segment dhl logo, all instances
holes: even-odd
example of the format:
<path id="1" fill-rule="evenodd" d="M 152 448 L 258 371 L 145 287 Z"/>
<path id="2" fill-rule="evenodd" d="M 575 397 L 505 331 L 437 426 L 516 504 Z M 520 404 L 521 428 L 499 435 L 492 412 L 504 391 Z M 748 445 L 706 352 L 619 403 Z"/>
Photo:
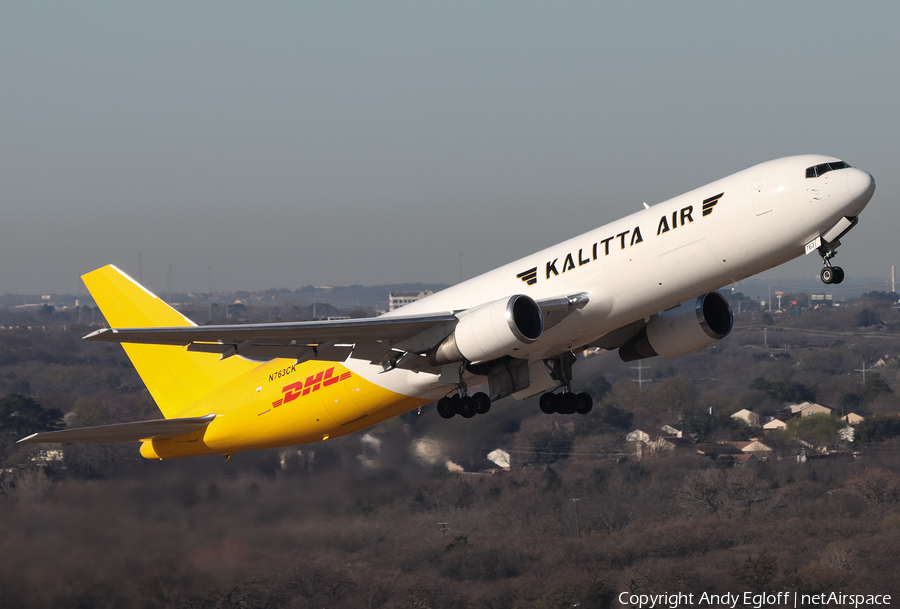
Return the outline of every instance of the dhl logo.
<path id="1" fill-rule="evenodd" d="M 348 371 L 338 376 L 333 376 L 335 368 L 333 367 L 310 376 L 304 381 L 300 381 L 287 385 L 282 389 L 283 397 L 277 400 L 272 403 L 273 407 L 278 407 L 294 400 L 301 396 L 305 396 L 320 389 L 320 387 L 327 387 L 336 383 L 350 378 L 352 374 Z"/>

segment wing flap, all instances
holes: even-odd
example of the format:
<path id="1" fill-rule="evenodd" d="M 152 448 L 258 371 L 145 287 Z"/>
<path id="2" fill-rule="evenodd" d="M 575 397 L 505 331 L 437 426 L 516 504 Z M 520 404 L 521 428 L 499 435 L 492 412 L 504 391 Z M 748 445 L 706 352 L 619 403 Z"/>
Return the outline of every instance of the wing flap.
<path id="1" fill-rule="evenodd" d="M 168 439 L 188 434 L 203 428 L 216 418 L 215 413 L 199 417 L 152 420 L 64 430 L 36 433 L 19 440 L 18 444 L 55 443 L 105 443 L 138 442 L 153 439 Z"/>

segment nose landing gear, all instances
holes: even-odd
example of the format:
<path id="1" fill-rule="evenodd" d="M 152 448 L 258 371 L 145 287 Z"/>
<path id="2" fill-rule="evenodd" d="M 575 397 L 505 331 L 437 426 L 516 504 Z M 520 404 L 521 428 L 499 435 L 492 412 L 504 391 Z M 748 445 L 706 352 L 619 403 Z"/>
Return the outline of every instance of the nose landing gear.
<path id="1" fill-rule="evenodd" d="M 824 284 L 840 284 L 844 278 L 844 270 L 840 267 L 824 266 L 820 273 L 820 278 Z"/>
<path id="2" fill-rule="evenodd" d="M 824 266 L 820 272 L 820 278 L 823 283 L 828 284 L 840 284 L 844 279 L 844 272 L 842 268 L 837 266 L 832 266 L 831 260 L 837 253 L 836 249 L 829 249 L 823 245 L 818 249 L 823 261 Z"/>

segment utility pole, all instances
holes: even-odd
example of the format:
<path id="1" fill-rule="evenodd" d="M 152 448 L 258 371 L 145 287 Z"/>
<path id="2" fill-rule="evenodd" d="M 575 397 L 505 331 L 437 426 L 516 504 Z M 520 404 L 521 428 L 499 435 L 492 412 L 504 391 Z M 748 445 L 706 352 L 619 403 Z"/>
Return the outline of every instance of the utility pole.
<path id="1" fill-rule="evenodd" d="M 211 267 L 208 267 L 208 286 L 209 290 L 208 305 L 208 319 L 211 324 L 211 299 L 212 295 L 211 284 Z"/>
<path id="2" fill-rule="evenodd" d="M 638 379 L 631 379 L 639 384 L 639 391 L 642 391 L 643 382 L 644 383 L 653 381 L 650 379 L 642 379 L 642 371 L 645 369 L 650 369 L 650 367 L 644 366 L 640 359 L 638 365 L 630 368 L 638 370 Z"/>
<path id="3" fill-rule="evenodd" d="M 581 499 L 579 498 L 572 498 L 571 500 L 575 507 L 576 534 L 577 537 L 580 538 L 580 529 L 579 524 L 578 511 L 577 507 L 578 503 Z"/>
<path id="4" fill-rule="evenodd" d="M 463 254 L 461 251 L 459 254 L 459 280 L 461 284 L 463 278 L 462 267 L 462 260 Z"/>
<path id="5" fill-rule="evenodd" d="M 863 362 L 862 367 L 862 369 L 854 369 L 854 371 L 858 371 L 862 373 L 862 384 L 864 385 L 865 383 L 866 371 L 872 372 L 872 368 L 866 369 L 866 365 L 864 360 Z"/>
<path id="6" fill-rule="evenodd" d="M 169 264 L 167 267 L 167 287 L 168 295 L 169 301 L 168 299 L 168 304 L 172 305 L 172 275 L 173 265 Z"/>
<path id="7" fill-rule="evenodd" d="M 440 522 L 436 524 L 442 528 L 438 529 L 442 532 L 442 538 L 445 538 L 446 531 L 448 530 L 447 524 L 449 524 L 446 522 Z"/>

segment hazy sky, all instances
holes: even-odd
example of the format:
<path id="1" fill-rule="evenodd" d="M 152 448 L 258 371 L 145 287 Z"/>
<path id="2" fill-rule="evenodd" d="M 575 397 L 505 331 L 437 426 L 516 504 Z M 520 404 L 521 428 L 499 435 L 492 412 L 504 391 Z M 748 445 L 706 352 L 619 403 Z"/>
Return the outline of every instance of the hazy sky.
<path id="1" fill-rule="evenodd" d="M 849 275 L 887 277 L 898 253 L 900 146 L 900 2 L 444 2 L 25 2 L 0 4 L 0 293 L 85 292 L 78 275 L 111 262 L 137 277 L 140 252 L 143 281 L 154 291 L 165 292 L 166 266 L 172 263 L 174 291 L 206 291 L 209 266 L 214 290 L 405 282 L 457 282 L 461 253 L 466 278 L 662 200 L 764 160 L 807 151 L 835 155 L 874 174 L 878 191 L 836 259 Z M 813 276 L 820 260 L 807 257 L 771 273 L 775 276 Z"/>

